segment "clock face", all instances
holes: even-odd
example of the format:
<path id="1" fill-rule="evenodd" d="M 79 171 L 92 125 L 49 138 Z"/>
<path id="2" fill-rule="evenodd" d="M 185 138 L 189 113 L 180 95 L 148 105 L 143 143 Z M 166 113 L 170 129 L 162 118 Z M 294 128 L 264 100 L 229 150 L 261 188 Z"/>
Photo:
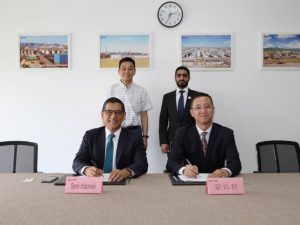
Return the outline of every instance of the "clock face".
<path id="1" fill-rule="evenodd" d="M 182 9 L 177 3 L 173 2 L 165 2 L 159 7 L 157 15 L 158 17 L 159 22 L 164 26 L 169 28 L 177 26 L 181 21 L 183 17 L 183 13 Z"/>

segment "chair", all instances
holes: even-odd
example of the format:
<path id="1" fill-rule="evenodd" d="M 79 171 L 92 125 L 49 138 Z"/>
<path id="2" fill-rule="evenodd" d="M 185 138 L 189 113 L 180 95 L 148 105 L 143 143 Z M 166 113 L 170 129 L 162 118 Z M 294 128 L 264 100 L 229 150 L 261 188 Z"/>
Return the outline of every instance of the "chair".
<path id="1" fill-rule="evenodd" d="M 32 172 L 36 173 L 37 171 L 37 164 L 38 146 L 37 144 L 32 142 L 18 141 L 6 141 L 4 142 L 0 142 L 0 172 L 16 173 L 17 172 Z"/>
<path id="2" fill-rule="evenodd" d="M 300 154 L 299 145 L 297 142 L 289 141 L 275 140 L 270 141 L 265 141 L 257 143 L 256 146 L 258 162 L 258 172 L 267 173 L 287 173 L 300 172 Z"/>

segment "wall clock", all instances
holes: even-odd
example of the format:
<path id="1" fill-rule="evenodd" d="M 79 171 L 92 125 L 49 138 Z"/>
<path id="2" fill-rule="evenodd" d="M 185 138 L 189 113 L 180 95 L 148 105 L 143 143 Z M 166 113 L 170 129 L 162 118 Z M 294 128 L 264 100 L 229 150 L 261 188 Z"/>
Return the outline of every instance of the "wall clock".
<path id="1" fill-rule="evenodd" d="M 183 16 L 183 11 L 180 5 L 175 2 L 170 1 L 163 3 L 159 8 L 157 14 L 158 19 L 161 24 L 166 27 L 171 28 L 176 26 L 179 25 L 182 20 Z"/>

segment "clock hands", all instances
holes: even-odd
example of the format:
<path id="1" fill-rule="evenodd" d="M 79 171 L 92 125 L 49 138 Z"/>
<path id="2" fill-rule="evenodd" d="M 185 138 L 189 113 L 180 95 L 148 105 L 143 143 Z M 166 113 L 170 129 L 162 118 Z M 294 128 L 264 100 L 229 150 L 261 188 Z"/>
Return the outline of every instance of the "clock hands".
<path id="1" fill-rule="evenodd" d="M 166 21 L 166 24 L 168 22 L 172 15 L 178 14 L 178 12 L 171 12 L 170 10 L 168 17 Z"/>
<path id="2" fill-rule="evenodd" d="M 172 14 L 170 11 L 167 19 L 166 22 L 167 23 L 168 22 Z"/>

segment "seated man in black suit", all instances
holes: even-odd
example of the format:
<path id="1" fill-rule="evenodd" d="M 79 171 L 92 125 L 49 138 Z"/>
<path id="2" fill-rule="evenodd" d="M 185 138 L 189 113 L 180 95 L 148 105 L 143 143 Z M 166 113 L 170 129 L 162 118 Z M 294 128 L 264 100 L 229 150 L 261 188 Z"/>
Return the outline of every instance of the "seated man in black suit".
<path id="1" fill-rule="evenodd" d="M 104 102 L 101 114 L 102 119 L 105 126 L 87 131 L 84 136 L 79 150 L 73 162 L 73 170 L 78 174 L 82 174 L 88 176 L 100 176 L 104 173 L 110 173 L 109 181 L 120 181 L 128 178 L 129 177 L 139 176 L 147 172 L 148 166 L 146 155 L 145 147 L 141 136 L 136 135 L 126 128 L 121 128 L 121 124 L 126 115 L 125 108 L 123 102 L 117 98 L 113 97 L 108 99 Z"/>
<path id="2" fill-rule="evenodd" d="M 201 94 L 192 100 L 190 112 L 197 124 L 192 125 L 188 125 L 178 129 L 176 133 L 174 143 L 169 156 L 167 164 L 167 169 L 175 174 L 183 174 L 188 177 L 195 177 L 199 173 L 211 173 L 208 177 L 226 177 L 238 175 L 241 170 L 241 164 L 234 137 L 233 131 L 230 129 L 213 122 L 214 108 L 212 98 L 207 94 Z"/>

